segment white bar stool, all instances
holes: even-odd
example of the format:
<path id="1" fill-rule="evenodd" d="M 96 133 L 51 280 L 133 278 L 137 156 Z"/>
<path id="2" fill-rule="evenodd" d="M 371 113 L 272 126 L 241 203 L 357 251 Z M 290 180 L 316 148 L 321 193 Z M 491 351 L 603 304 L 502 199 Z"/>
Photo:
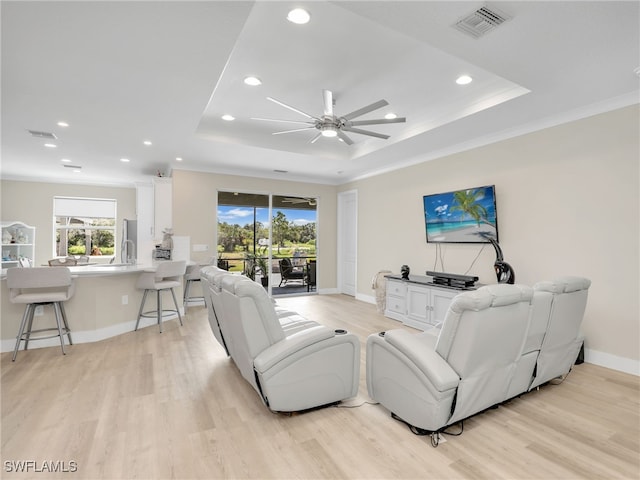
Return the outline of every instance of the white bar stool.
<path id="1" fill-rule="evenodd" d="M 191 286 L 193 282 L 200 282 L 201 278 L 201 265 L 189 265 L 186 269 L 185 277 L 185 282 L 183 299 L 183 303 L 185 310 L 185 312 L 188 307 L 190 300 L 204 300 L 204 296 L 200 296 L 194 297 L 190 296 L 190 292 Z"/>
<path id="2" fill-rule="evenodd" d="M 10 293 L 10 302 L 18 304 L 26 304 L 25 311 L 20 325 L 12 360 L 15 361 L 21 341 L 25 341 L 24 350 L 28 348 L 29 341 L 60 337 L 62 353 L 66 354 L 64 346 L 64 334 L 68 337 L 69 345 L 73 344 L 63 303 L 71 298 L 76 290 L 69 268 L 65 267 L 36 267 L 34 268 L 11 268 L 7 270 L 7 283 Z M 35 308 L 41 305 L 53 305 L 57 327 L 33 330 L 32 327 Z M 56 334 L 32 337 L 31 335 L 55 330 Z"/>
<path id="3" fill-rule="evenodd" d="M 140 307 L 135 329 L 137 331 L 141 317 L 157 317 L 157 323 L 162 334 L 162 321 L 165 316 L 171 316 L 176 312 L 181 325 L 183 325 L 182 319 L 177 302 L 174 290 L 173 289 L 182 285 L 182 279 L 186 271 L 186 261 L 164 261 L 159 263 L 155 272 L 143 272 L 138 279 L 137 284 L 137 289 L 144 289 L 144 292 Z M 175 310 L 162 309 L 161 292 L 167 290 L 171 292 L 175 306 Z M 149 291 L 156 291 L 157 305 L 156 310 L 143 312 L 144 307 Z"/>

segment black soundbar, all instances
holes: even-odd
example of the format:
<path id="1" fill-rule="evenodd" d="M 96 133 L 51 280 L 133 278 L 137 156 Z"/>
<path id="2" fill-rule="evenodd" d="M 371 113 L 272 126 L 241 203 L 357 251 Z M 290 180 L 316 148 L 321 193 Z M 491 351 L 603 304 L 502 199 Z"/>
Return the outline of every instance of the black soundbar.
<path id="1" fill-rule="evenodd" d="M 473 287 L 475 283 L 480 277 L 442 272 L 426 271 L 426 274 L 433 277 L 433 284 L 444 285 L 454 287 Z"/>

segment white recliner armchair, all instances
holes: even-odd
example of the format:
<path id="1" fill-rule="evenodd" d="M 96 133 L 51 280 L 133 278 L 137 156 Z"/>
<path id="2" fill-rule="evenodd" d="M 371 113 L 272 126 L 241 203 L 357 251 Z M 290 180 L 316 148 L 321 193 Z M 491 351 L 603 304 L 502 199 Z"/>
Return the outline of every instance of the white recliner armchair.
<path id="1" fill-rule="evenodd" d="M 294 312 L 278 309 L 262 286 L 242 276 L 218 271 L 217 267 L 203 267 L 202 276 L 206 281 L 211 293 L 204 298 L 209 308 L 210 321 L 215 336 L 218 329 L 232 359 L 245 379 L 256 391 L 271 410 L 284 412 L 301 411 L 334 403 L 355 396 L 358 390 L 360 361 L 360 343 L 358 337 L 343 330 L 335 330 L 306 319 Z M 214 322 L 211 317 L 212 312 L 216 317 Z"/>
<path id="2" fill-rule="evenodd" d="M 430 432 L 437 432 L 470 416 L 506 400 L 528 334 L 533 288 L 521 285 L 498 284 L 482 287 L 476 291 L 461 293 L 453 299 L 440 331 L 415 333 L 404 330 L 393 330 L 369 336 L 367 340 L 366 378 L 369 396 L 411 426 Z"/>

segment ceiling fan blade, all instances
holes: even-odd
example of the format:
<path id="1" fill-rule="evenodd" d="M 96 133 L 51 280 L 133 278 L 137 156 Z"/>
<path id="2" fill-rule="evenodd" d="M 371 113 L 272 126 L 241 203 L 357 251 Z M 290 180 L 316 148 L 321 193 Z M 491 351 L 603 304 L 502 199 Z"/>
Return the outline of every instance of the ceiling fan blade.
<path id="1" fill-rule="evenodd" d="M 276 135 L 290 133 L 304 131 L 315 129 L 314 125 L 309 127 L 296 129 L 283 131 L 276 132 L 272 133 L 272 135 Z"/>
<path id="2" fill-rule="evenodd" d="M 359 109 L 341 117 L 346 120 L 350 120 L 360 116 L 388 105 L 388 102 L 385 100 L 379 100 L 379 101 Z"/>
<path id="3" fill-rule="evenodd" d="M 303 121 L 296 121 L 279 119 L 261 118 L 252 117 L 251 120 L 267 121 L 280 122 L 297 124 L 306 125 L 315 125 L 315 122 Z"/>
<path id="4" fill-rule="evenodd" d="M 370 125 L 381 124 L 402 123 L 406 123 L 406 118 L 402 117 L 397 118 L 389 119 L 375 119 L 371 120 L 351 121 L 347 122 L 349 126 L 355 126 Z"/>
<path id="5" fill-rule="evenodd" d="M 320 132 L 308 143 L 312 144 L 316 142 L 322 135 L 322 133 Z"/>
<path id="6" fill-rule="evenodd" d="M 388 139 L 390 135 L 386 135 L 375 132 L 370 131 L 356 128 L 353 128 L 346 126 L 341 129 L 348 132 L 371 136 L 383 139 Z"/>
<path id="7" fill-rule="evenodd" d="M 347 145 L 352 145 L 354 142 L 341 130 L 343 129 L 338 129 L 337 132 L 338 137 L 344 141 Z"/>
<path id="8" fill-rule="evenodd" d="M 267 99 L 279 105 L 291 110 L 304 116 L 311 119 L 318 120 L 317 118 L 310 115 L 294 107 L 288 105 L 282 102 L 271 97 L 267 97 Z"/>
<path id="9" fill-rule="evenodd" d="M 329 116 L 333 116 L 333 95 L 331 91 L 329 90 L 323 90 L 324 115 Z"/>

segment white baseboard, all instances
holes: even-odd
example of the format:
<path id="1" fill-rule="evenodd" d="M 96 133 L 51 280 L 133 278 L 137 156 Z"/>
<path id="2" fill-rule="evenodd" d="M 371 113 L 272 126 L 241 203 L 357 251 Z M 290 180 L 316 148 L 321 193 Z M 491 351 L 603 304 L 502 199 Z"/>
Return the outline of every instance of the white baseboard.
<path id="1" fill-rule="evenodd" d="M 91 343 L 134 331 L 136 320 L 131 321 L 123 322 L 96 330 L 84 331 L 71 331 L 71 336 L 74 344 Z M 60 341 L 59 337 L 38 340 L 34 340 L 29 343 L 29 349 L 33 349 L 60 346 Z M 6 352 L 13 351 L 15 347 L 15 339 L 5 339 L 0 342 L 0 352 Z M 139 325 L 139 329 L 151 326 L 157 326 L 157 319 L 149 317 L 142 317 Z M 174 315 L 164 317 L 163 321 L 171 321 L 178 318 L 175 313 Z M 24 342 L 20 343 L 20 351 L 24 350 Z M 65 348 L 68 344 L 68 339 L 65 334 Z M 184 315 L 184 308 L 180 307 L 181 314 Z"/>
<path id="2" fill-rule="evenodd" d="M 339 292 L 337 288 L 324 288 L 318 290 L 318 293 L 322 295 L 327 295 L 338 294 Z"/>
<path id="3" fill-rule="evenodd" d="M 585 348 L 585 353 L 584 358 L 585 362 L 590 363 L 615 370 L 630 374 L 637 376 L 640 376 L 640 361 L 614 355 L 607 353 Z"/>
<path id="4" fill-rule="evenodd" d="M 376 301 L 375 296 L 370 295 L 356 294 L 356 299 L 365 302 L 365 303 L 376 304 Z"/>

